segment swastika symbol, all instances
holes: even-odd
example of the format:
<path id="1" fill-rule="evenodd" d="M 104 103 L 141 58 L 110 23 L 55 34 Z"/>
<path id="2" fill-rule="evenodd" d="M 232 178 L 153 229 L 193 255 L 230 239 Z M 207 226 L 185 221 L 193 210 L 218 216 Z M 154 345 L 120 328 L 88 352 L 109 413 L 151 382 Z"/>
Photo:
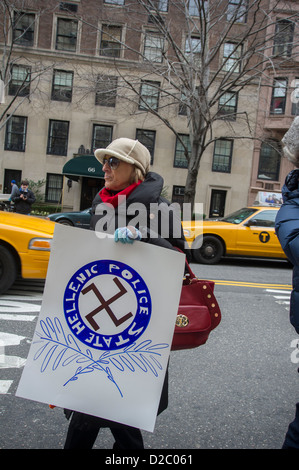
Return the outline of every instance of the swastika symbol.
<path id="1" fill-rule="evenodd" d="M 90 324 L 96 332 L 100 328 L 99 326 L 93 317 L 98 313 L 103 310 L 107 312 L 116 327 L 120 325 L 130 318 L 130 317 L 134 315 L 130 312 L 118 319 L 110 308 L 110 304 L 111 304 L 121 297 L 128 292 L 116 276 L 113 280 L 119 290 L 119 292 L 106 301 L 93 282 L 89 286 L 82 290 L 82 294 L 84 295 L 92 290 L 100 302 L 101 305 L 86 315 L 86 319 Z"/>

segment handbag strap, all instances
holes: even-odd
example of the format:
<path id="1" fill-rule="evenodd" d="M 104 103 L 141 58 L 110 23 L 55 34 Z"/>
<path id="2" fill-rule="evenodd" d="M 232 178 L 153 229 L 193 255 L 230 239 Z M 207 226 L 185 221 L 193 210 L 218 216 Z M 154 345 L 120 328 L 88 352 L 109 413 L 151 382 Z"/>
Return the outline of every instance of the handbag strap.
<path id="1" fill-rule="evenodd" d="M 186 258 L 185 260 L 185 264 L 187 272 L 188 270 L 187 275 L 189 279 L 197 279 L 197 277 L 193 272 L 191 269 L 191 268 Z M 175 249 L 184 254 L 185 256 L 185 254 L 180 248 L 176 247 L 175 248 Z"/>

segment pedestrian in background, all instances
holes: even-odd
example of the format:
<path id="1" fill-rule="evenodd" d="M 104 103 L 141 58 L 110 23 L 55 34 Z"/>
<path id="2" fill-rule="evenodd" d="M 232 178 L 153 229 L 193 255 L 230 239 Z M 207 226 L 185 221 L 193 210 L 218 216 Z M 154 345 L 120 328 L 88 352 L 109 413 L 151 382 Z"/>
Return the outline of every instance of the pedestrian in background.
<path id="1" fill-rule="evenodd" d="M 284 153 L 287 158 L 295 165 L 296 169 L 292 170 L 286 177 L 285 184 L 282 189 L 283 200 L 283 204 L 278 212 L 275 226 L 277 235 L 283 249 L 289 260 L 293 265 L 293 289 L 291 294 L 290 313 L 290 320 L 296 331 L 299 335 L 299 116 L 294 119 L 290 128 L 282 140 Z M 299 449 L 299 401 L 296 405 L 296 411 L 294 420 L 289 425 L 283 445 L 283 449 Z"/>
<path id="2" fill-rule="evenodd" d="M 29 183 L 26 179 L 21 182 L 21 186 L 17 193 L 12 199 L 15 205 L 15 212 L 18 213 L 26 215 L 30 215 L 31 209 L 32 204 L 34 203 L 36 198 L 35 198 L 34 194 L 29 188 Z"/>
<path id="3" fill-rule="evenodd" d="M 147 148 L 137 140 L 125 138 L 115 139 L 106 149 L 96 149 L 95 154 L 96 158 L 102 163 L 105 181 L 105 186 L 94 199 L 92 209 L 91 229 L 99 231 L 99 226 L 104 216 L 106 230 L 110 234 L 114 234 L 115 242 L 130 243 L 144 242 L 154 244 L 164 248 L 185 250 L 185 242 L 179 214 L 175 230 L 179 235 L 174 235 L 173 226 L 173 220 L 167 220 L 169 231 L 169 237 L 162 237 L 161 232 L 155 233 L 150 229 L 150 220 L 153 216 L 150 212 L 150 205 L 159 203 L 171 204 L 161 196 L 164 181 L 160 175 L 149 171 L 150 163 L 150 154 Z M 114 449 L 143 449 L 143 439 L 140 429 L 77 412 L 73 412 L 64 449 L 91 449 L 101 427 L 110 428 L 115 440 Z M 135 211 L 128 211 L 128 207 L 134 203 L 143 204 L 146 210 L 147 226 L 139 227 L 131 226 L 130 222 L 135 216 Z M 165 377 L 158 413 L 159 414 L 168 407 L 168 370 Z M 106 204 L 114 206 L 114 211 L 110 211 L 108 217 Z M 123 226 L 118 226 L 121 213 L 126 215 L 122 220 Z M 172 211 L 166 211 L 168 219 L 174 217 Z"/>
<path id="4" fill-rule="evenodd" d="M 19 189 L 17 185 L 15 180 L 12 180 L 11 183 L 11 194 L 9 200 L 12 201 L 12 198 L 18 195 L 19 191 Z"/>

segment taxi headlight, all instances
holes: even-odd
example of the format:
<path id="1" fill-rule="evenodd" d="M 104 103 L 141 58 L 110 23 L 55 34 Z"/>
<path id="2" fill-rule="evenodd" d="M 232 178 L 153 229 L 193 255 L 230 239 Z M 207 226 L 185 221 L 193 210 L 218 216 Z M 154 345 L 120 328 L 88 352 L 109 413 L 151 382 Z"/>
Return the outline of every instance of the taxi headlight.
<path id="1" fill-rule="evenodd" d="M 185 237 L 188 238 L 190 237 L 190 231 L 186 229 L 184 229 L 183 232 Z"/>
<path id="2" fill-rule="evenodd" d="M 34 238 L 30 240 L 29 245 L 29 249 L 33 250 L 44 251 L 50 251 L 52 239 L 40 238 Z"/>

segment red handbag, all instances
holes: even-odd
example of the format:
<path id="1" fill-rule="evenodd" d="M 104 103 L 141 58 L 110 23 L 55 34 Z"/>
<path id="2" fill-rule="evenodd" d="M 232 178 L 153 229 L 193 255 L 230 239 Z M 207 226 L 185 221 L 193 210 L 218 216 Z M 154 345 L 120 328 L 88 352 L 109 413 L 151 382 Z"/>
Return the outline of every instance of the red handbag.
<path id="1" fill-rule="evenodd" d="M 182 289 L 176 321 L 171 350 L 178 350 L 195 348 L 206 343 L 211 331 L 218 326 L 221 320 L 221 312 L 217 301 L 214 294 L 214 281 L 199 280 L 192 271 L 188 263 L 186 262 L 188 272 L 183 281 Z"/>

